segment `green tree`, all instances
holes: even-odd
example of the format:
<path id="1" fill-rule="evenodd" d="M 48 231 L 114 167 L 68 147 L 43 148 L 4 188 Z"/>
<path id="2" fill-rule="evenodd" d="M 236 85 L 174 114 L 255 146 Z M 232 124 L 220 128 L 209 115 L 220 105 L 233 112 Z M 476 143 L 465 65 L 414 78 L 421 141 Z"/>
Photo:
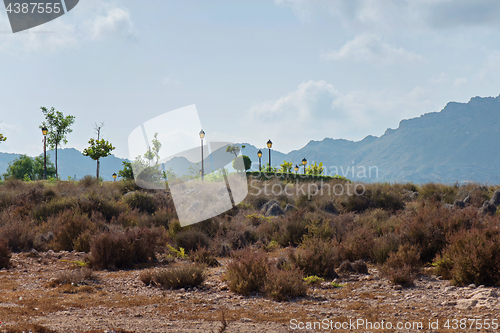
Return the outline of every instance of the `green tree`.
<path id="1" fill-rule="evenodd" d="M 71 125 L 75 122 L 75 117 L 71 115 L 64 116 L 62 112 L 55 110 L 53 106 L 50 110 L 45 107 L 41 107 L 42 112 L 44 115 L 46 120 L 41 123 L 43 124 L 38 127 L 42 128 L 45 127 L 48 129 L 47 142 L 51 150 L 55 150 L 55 159 L 56 177 L 58 180 L 58 162 L 57 151 L 58 147 L 62 144 L 67 144 L 68 141 L 66 135 L 72 132 Z"/>
<path id="2" fill-rule="evenodd" d="M 134 178 L 132 166 L 132 163 L 125 161 L 122 162 L 123 166 L 123 169 L 118 172 L 118 176 L 123 178 L 125 180 L 133 180 Z"/>
<path id="3" fill-rule="evenodd" d="M 111 153 L 111 151 L 115 149 L 112 144 L 105 140 L 100 138 L 100 131 L 104 124 L 102 123 L 99 125 L 95 124 L 95 128 L 97 135 L 97 140 L 91 138 L 88 143 L 91 145 L 87 148 L 85 148 L 82 154 L 91 158 L 97 162 L 96 174 L 96 178 L 99 179 L 100 159 L 101 158 L 109 156 Z"/>
<path id="4" fill-rule="evenodd" d="M 281 163 L 280 166 L 280 170 L 279 168 L 278 172 L 283 173 L 290 173 L 293 167 L 293 164 L 291 162 L 283 161 L 282 165 Z"/>
<path id="5" fill-rule="evenodd" d="M 322 174 L 324 170 L 323 164 L 321 161 L 318 165 L 317 162 L 314 162 L 314 164 L 310 164 L 307 168 L 306 166 L 306 174 L 313 175 L 320 175 Z"/>
<path id="6" fill-rule="evenodd" d="M 227 152 L 234 154 L 236 158 L 241 150 L 241 149 L 245 148 L 245 145 L 243 145 L 240 147 L 236 145 L 233 146 L 229 145 L 228 145 L 226 149 L 226 153 Z"/>
<path id="7" fill-rule="evenodd" d="M 244 155 L 243 154 L 240 158 L 243 160 L 243 164 L 245 171 L 250 169 L 251 167 L 252 162 L 250 158 L 248 156 Z M 237 162 L 238 158 L 235 158 L 233 161 L 232 165 L 235 170 L 242 171 L 244 171 L 240 169 L 241 165 L 241 162 Z"/>
<path id="8" fill-rule="evenodd" d="M 155 133 L 154 137 L 152 141 L 153 148 L 152 149 L 153 156 L 156 157 L 156 162 L 157 164 L 160 158 L 159 153 L 159 152 L 162 146 L 161 142 L 158 139 L 158 133 Z"/>
<path id="9" fill-rule="evenodd" d="M 7 137 L 6 137 L 2 134 L 0 132 L 0 142 L 5 141 L 6 141 Z"/>
<path id="10" fill-rule="evenodd" d="M 26 155 L 21 155 L 20 157 L 10 162 L 6 173 L 3 174 L 4 179 L 11 178 L 22 180 L 36 180 L 43 179 L 44 169 L 44 161 L 42 156 L 32 158 Z M 54 177 L 56 173 L 54 165 L 48 158 L 47 161 L 47 177 Z"/>

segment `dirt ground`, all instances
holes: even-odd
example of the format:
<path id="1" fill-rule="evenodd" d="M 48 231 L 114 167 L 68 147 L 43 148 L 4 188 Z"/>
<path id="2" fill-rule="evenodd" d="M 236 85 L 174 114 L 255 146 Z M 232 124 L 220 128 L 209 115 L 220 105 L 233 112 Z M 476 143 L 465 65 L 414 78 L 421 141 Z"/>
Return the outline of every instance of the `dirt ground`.
<path id="1" fill-rule="evenodd" d="M 13 254 L 12 261 L 14 267 L 0 270 L 0 331 L 6 331 L 10 327 L 27 328 L 35 324 L 60 332 L 295 332 L 340 331 L 413 332 L 417 331 L 440 332 L 498 332 L 500 328 L 495 328 L 494 323 L 500 320 L 500 301 L 498 288 L 479 286 L 455 287 L 428 272 L 420 276 L 411 289 L 392 285 L 385 278 L 380 278 L 376 267 L 369 265 L 369 274 L 341 276 L 336 282 L 346 286 L 334 288 L 329 282 L 310 288 L 307 296 L 284 302 L 276 302 L 259 295 L 244 297 L 229 291 L 223 277 L 228 259 L 219 259 L 223 266 L 208 269 L 208 277 L 200 288 L 173 290 L 164 290 L 143 284 L 138 276 L 146 269 L 157 269 L 165 265 L 183 265 L 191 262 L 178 259 L 176 263 L 158 263 L 153 267 L 132 270 L 112 271 L 98 271 L 93 274 L 99 279 L 91 284 L 71 285 L 54 285 L 54 279 L 64 272 L 74 272 L 86 254 L 75 252 L 49 252 L 43 253 L 31 253 Z"/>

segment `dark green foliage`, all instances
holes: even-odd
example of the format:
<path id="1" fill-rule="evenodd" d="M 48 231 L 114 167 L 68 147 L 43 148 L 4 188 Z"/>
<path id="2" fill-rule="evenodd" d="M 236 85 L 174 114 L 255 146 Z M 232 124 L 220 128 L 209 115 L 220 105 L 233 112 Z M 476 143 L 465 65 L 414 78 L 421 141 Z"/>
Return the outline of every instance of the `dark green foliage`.
<path id="1" fill-rule="evenodd" d="M 62 197 L 55 200 L 49 201 L 51 202 L 41 204 L 35 207 L 32 212 L 32 216 L 35 220 L 40 221 L 47 221 L 48 218 L 66 210 L 76 208 L 77 204 L 73 198 Z"/>
<path id="2" fill-rule="evenodd" d="M 118 176 L 123 178 L 124 181 L 130 181 L 134 180 L 132 165 L 130 162 L 124 161 L 122 162 L 123 166 L 123 169 L 118 172 Z"/>
<path id="3" fill-rule="evenodd" d="M 124 202 L 132 208 L 136 208 L 141 212 L 149 214 L 153 214 L 158 208 L 153 196 L 147 193 L 139 191 L 135 191 L 135 192 L 127 194 L 124 198 Z"/>
<path id="4" fill-rule="evenodd" d="M 203 247 L 207 248 L 209 245 L 209 240 L 208 236 L 204 233 L 198 230 L 192 229 L 186 229 L 188 230 L 183 230 L 178 233 L 175 237 L 175 242 L 178 248 L 183 247 L 187 253 L 198 249 L 199 248 Z"/>
<path id="5" fill-rule="evenodd" d="M 6 173 L 3 174 L 4 179 L 11 178 L 22 180 L 39 180 L 43 179 L 44 173 L 44 161 L 43 156 L 40 156 L 32 158 L 26 155 L 21 155 L 20 157 L 10 162 Z M 47 178 L 54 177 L 56 172 L 54 166 L 47 155 Z"/>

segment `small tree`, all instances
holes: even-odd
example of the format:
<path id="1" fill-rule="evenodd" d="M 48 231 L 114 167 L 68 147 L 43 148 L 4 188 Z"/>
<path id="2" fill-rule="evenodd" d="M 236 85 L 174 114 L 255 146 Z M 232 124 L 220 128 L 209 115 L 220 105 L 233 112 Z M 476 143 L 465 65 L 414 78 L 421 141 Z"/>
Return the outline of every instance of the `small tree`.
<path id="1" fill-rule="evenodd" d="M 243 160 L 243 164 L 245 171 L 249 170 L 251 167 L 252 162 L 250 158 L 248 156 L 244 155 L 240 156 Z M 240 162 L 236 162 L 238 158 L 235 158 L 233 161 L 232 165 L 235 170 L 240 171 L 244 171 L 240 169 L 241 165 Z"/>
<path id="2" fill-rule="evenodd" d="M 242 145 L 241 148 L 239 146 L 235 145 L 234 146 L 228 145 L 226 149 L 226 153 L 227 152 L 234 154 L 236 158 L 241 150 L 241 149 L 245 148 L 245 145 Z"/>
<path id="3" fill-rule="evenodd" d="M 62 112 L 56 111 L 53 106 L 49 111 L 45 106 L 40 108 L 45 116 L 46 120 L 38 127 L 42 128 L 45 127 L 48 129 L 47 142 L 51 150 L 55 149 L 55 159 L 56 177 L 58 180 L 58 164 L 57 149 L 59 145 L 63 144 L 67 144 L 68 140 L 66 138 L 67 134 L 72 133 L 71 125 L 75 122 L 75 117 L 71 115 L 65 117 Z"/>
<path id="4" fill-rule="evenodd" d="M 2 134 L 0 132 L 0 142 L 6 141 L 7 137 L 6 137 Z"/>
<path id="5" fill-rule="evenodd" d="M 26 155 L 21 155 L 20 157 L 10 162 L 6 172 L 3 175 L 5 179 L 9 178 L 13 178 L 21 180 L 33 180 L 42 179 L 44 170 L 43 157 L 39 156 L 34 158 L 32 158 Z M 54 177 L 56 173 L 54 165 L 47 159 L 47 175 L 50 177 Z"/>
<path id="6" fill-rule="evenodd" d="M 99 125 L 95 124 L 95 128 L 97 135 L 97 140 L 91 138 L 88 143 L 91 145 L 87 148 L 85 148 L 82 154 L 91 158 L 97 162 L 96 174 L 96 178 L 99 179 L 100 158 L 109 156 L 111 153 L 111 151 L 115 149 L 112 144 L 105 140 L 100 138 L 100 131 L 104 124 L 102 123 Z"/>
<path id="7" fill-rule="evenodd" d="M 281 163 L 280 166 L 281 167 L 278 171 L 278 172 L 285 173 L 290 173 L 293 167 L 293 164 L 291 162 L 283 161 L 282 165 Z"/>
<path id="8" fill-rule="evenodd" d="M 320 175 L 322 174 L 324 170 L 323 164 L 321 161 L 318 165 L 316 161 L 314 164 L 310 164 L 306 169 L 306 174 L 313 175 Z"/>
<path id="9" fill-rule="evenodd" d="M 125 161 L 122 162 L 123 166 L 123 169 L 118 172 L 118 176 L 123 178 L 125 180 L 133 180 L 134 178 L 132 166 L 132 163 Z"/>

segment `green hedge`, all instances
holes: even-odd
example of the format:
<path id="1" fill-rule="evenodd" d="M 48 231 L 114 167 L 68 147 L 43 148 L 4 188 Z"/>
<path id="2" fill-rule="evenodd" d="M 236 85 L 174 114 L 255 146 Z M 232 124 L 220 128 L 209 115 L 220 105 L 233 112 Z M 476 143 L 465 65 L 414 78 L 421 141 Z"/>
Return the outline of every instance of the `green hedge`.
<path id="1" fill-rule="evenodd" d="M 325 180 L 327 181 L 336 179 L 348 181 L 350 182 L 350 180 L 344 177 L 337 175 L 332 176 L 320 175 L 310 175 L 306 174 L 306 175 L 298 173 L 287 173 L 258 171 L 254 171 L 250 172 L 246 172 L 247 176 L 255 179 L 266 180 L 270 179 L 275 178 L 283 180 L 291 180 L 308 181 Z"/>

